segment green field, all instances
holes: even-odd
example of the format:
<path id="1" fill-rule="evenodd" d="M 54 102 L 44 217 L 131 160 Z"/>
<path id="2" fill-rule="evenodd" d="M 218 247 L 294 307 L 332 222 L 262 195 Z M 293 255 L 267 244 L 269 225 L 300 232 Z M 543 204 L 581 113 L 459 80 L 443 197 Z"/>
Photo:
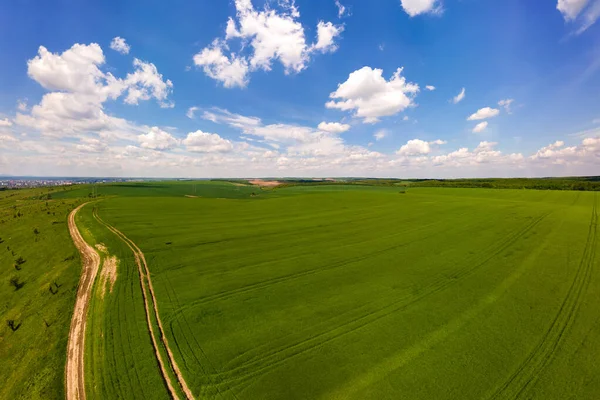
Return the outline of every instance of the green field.
<path id="1" fill-rule="evenodd" d="M 103 261 L 117 257 L 116 279 L 113 286 L 99 274 L 91 304 L 86 343 L 86 386 L 89 399 L 127 398 L 166 399 L 169 395 L 155 356 L 144 309 L 140 279 L 133 252 L 103 221 L 119 229 L 145 253 L 169 347 L 196 399 L 600 399 L 600 284 L 596 210 L 600 200 L 594 192 L 440 188 L 410 188 L 404 193 L 397 187 L 348 185 L 292 186 L 268 191 L 223 181 L 97 185 L 98 198 L 88 198 L 93 188 L 86 186 L 54 192 L 48 205 L 34 196 L 9 199 L 1 193 L 4 209 L 2 238 L 9 237 L 27 260 L 22 269 L 25 286 L 18 290 L 1 290 L 2 312 L 25 322 L 13 333 L 4 322 L 0 332 L 0 359 L 4 360 L 0 376 L 10 376 L 12 384 L 1 387 L 0 398 L 63 398 L 62 375 L 67 331 L 80 264 L 65 225 L 66 213 L 85 198 L 92 201 L 77 214 L 77 224 L 85 239 L 100 249 Z M 11 253 L 0 248 L 4 288 L 15 271 Z M 58 294 L 52 296 L 47 287 L 58 275 L 63 283 Z M 36 314 L 41 310 L 54 318 L 48 329 Z M 18 204 L 25 216 L 13 218 L 13 204 Z M 46 271 L 45 255 L 56 252 Z M 40 234 L 33 234 L 33 225 L 39 226 Z M 159 352 L 166 360 L 164 345 Z"/>
<path id="2" fill-rule="evenodd" d="M 217 194 L 188 199 L 176 184 L 171 191 L 134 195 L 129 187 L 125 195 L 106 198 L 95 205 L 100 216 L 135 242 L 145 254 L 151 270 L 161 318 L 179 366 L 197 399 L 438 399 L 525 398 L 554 399 L 599 397 L 600 301 L 596 231 L 596 194 L 592 192 L 422 188 L 410 189 L 405 195 L 392 188 L 348 187 L 291 187 L 263 193 L 256 197 Z M 94 306 L 95 329 L 103 325 L 104 336 L 96 334 L 89 343 L 91 358 L 89 392 L 104 398 L 128 397 L 165 398 L 157 364 L 153 363 L 131 252 L 94 219 L 90 208 L 80 215 L 80 224 L 121 259 L 115 290 Z"/>
<path id="3" fill-rule="evenodd" d="M 64 370 L 68 332 L 81 266 L 79 254 L 72 242 L 67 227 L 67 214 L 81 201 L 77 199 L 47 200 L 49 189 L 34 189 L 36 190 L 0 191 L 0 399 L 64 399 Z M 10 282 L 13 278 L 17 279 L 17 287 Z M 7 325 L 11 319 L 16 330 Z M 19 258 L 23 259 L 23 264 L 16 263 Z"/>

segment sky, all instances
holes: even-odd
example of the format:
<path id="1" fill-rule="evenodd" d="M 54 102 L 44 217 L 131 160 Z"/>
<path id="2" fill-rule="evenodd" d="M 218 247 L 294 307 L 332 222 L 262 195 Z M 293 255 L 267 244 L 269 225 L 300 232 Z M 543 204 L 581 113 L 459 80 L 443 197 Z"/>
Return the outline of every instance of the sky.
<path id="1" fill-rule="evenodd" d="M 508 177 L 600 175 L 600 22 L 600 0 L 269 0 L 123 1 L 21 0 L 0 3 L 0 175 L 147 177 L 322 177 L 341 176 L 419 178 Z"/>

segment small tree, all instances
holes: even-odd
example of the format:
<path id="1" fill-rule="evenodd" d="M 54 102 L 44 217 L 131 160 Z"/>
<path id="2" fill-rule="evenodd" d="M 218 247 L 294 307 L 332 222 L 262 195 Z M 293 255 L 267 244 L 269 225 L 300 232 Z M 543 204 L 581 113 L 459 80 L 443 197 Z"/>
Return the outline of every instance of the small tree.
<path id="1" fill-rule="evenodd" d="M 20 279 L 16 276 L 14 276 L 9 279 L 9 284 L 14 287 L 15 291 L 16 291 L 22 288 L 25 284 L 25 283 L 20 281 Z"/>
<path id="2" fill-rule="evenodd" d="M 40 233 L 38 229 L 39 228 L 34 228 L 33 232 L 36 236 L 37 235 Z"/>

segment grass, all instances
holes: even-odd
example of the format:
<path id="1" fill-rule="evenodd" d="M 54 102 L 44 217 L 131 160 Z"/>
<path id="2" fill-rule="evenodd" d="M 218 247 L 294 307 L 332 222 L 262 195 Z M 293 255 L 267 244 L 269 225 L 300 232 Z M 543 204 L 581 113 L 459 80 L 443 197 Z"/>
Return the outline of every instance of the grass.
<path id="1" fill-rule="evenodd" d="M 75 199 L 61 200 L 45 200 L 49 189 L 37 189 L 0 192 L 0 272 L 0 375 L 2 383 L 0 387 L 0 399 L 64 399 L 64 369 L 68 331 L 81 267 L 79 255 L 71 240 L 67 226 L 67 215 L 80 201 Z M 16 277 L 21 286 L 17 289 L 9 284 L 9 279 Z M 15 268 L 16 260 L 22 257 L 25 262 Z M 8 325 L 7 320 L 14 320 L 15 332 Z"/>
<path id="2" fill-rule="evenodd" d="M 262 193 L 258 198 L 219 194 L 217 198 L 184 198 L 177 186 L 153 197 L 130 195 L 108 198 L 98 204 L 99 214 L 135 242 L 145 252 L 151 271 L 161 316 L 174 352 L 187 381 L 198 398 L 233 399 L 349 399 L 514 398 L 518 396 L 551 399 L 600 397 L 600 382 L 596 377 L 600 350 L 599 287 L 596 229 L 596 195 L 590 192 L 419 188 L 400 195 L 396 188 L 324 187 L 288 187 Z M 115 294 L 114 305 L 102 311 L 108 316 L 134 300 L 127 295 Z M 105 373 L 127 369 L 127 363 L 115 358 L 104 366 Z M 81 214 L 86 224 L 91 222 L 89 214 Z"/>

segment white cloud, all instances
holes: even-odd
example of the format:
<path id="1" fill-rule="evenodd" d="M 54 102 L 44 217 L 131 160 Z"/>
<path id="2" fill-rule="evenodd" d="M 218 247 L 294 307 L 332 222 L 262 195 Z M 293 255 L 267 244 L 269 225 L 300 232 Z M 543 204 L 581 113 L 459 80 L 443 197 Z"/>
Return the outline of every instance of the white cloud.
<path id="1" fill-rule="evenodd" d="M 429 144 L 432 145 L 439 145 L 437 146 L 447 144 L 447 141 L 442 140 L 440 139 L 436 139 L 438 140 L 430 141 Z"/>
<path id="2" fill-rule="evenodd" d="M 337 50 L 337 46 L 334 41 L 336 37 L 340 35 L 343 32 L 344 28 L 343 26 L 338 26 L 334 25 L 330 22 L 319 21 L 317 28 L 317 43 L 312 46 L 311 45 L 311 49 L 319 51 L 323 53 L 334 52 Z"/>
<path id="3" fill-rule="evenodd" d="M 335 0 L 335 4 L 338 9 L 338 18 L 342 18 L 344 16 L 346 12 L 346 8 L 339 0 Z"/>
<path id="4" fill-rule="evenodd" d="M 385 129 L 381 129 L 377 131 L 373 136 L 377 142 L 383 139 L 388 136 L 389 132 Z"/>
<path id="5" fill-rule="evenodd" d="M 107 144 L 102 141 L 98 139 L 92 138 L 82 138 L 79 144 L 74 147 L 79 151 L 87 153 L 100 153 L 105 152 L 108 148 Z"/>
<path id="6" fill-rule="evenodd" d="M 427 155 L 432 151 L 431 146 L 433 145 L 437 146 L 445 144 L 447 142 L 440 139 L 428 142 L 418 139 L 410 140 L 395 153 L 402 156 L 411 156 L 409 157 Z"/>
<path id="7" fill-rule="evenodd" d="M 565 167 L 592 165 L 596 170 L 600 160 L 600 136 L 584 138 L 579 146 L 571 146 L 565 147 L 565 143 L 560 140 L 541 148 L 529 158 L 534 163 L 542 166 L 546 168 L 557 165 Z"/>
<path id="8" fill-rule="evenodd" d="M 0 119 L 0 127 L 9 127 L 13 125 L 13 123 L 7 118 L 3 119 Z"/>
<path id="9" fill-rule="evenodd" d="M 461 91 L 457 96 L 453 97 L 452 101 L 455 105 L 456 104 L 462 101 L 465 97 L 465 93 L 466 91 L 464 87 L 463 87 Z"/>
<path id="10" fill-rule="evenodd" d="M 565 20 L 568 22 L 577 24 L 578 26 L 574 33 L 578 35 L 584 32 L 596 22 L 600 16 L 600 0 L 558 0 L 557 4 L 557 8 L 562 14 Z"/>
<path id="11" fill-rule="evenodd" d="M 505 111 L 509 114 L 511 113 L 511 105 L 514 101 L 514 99 L 503 99 L 505 100 L 500 100 L 498 103 L 499 106 L 504 107 Z"/>
<path id="12" fill-rule="evenodd" d="M 212 44 L 194 56 L 194 64 L 202 67 L 206 75 L 223 83 L 226 88 L 247 86 L 249 72 L 259 70 L 270 71 L 275 60 L 281 63 L 286 74 L 299 72 L 306 68 L 312 53 L 318 51 L 323 53 L 336 51 L 337 47 L 333 40 L 343 31 L 343 26 L 337 26 L 329 22 L 319 21 L 317 28 L 317 42 L 309 46 L 306 41 L 304 28 L 299 21 L 300 13 L 292 0 L 279 1 L 277 9 L 267 7 L 262 11 L 255 10 L 251 0 L 235 0 L 236 18 L 229 18 L 225 32 L 225 39 L 215 39 Z M 229 42 L 234 39 L 242 39 L 242 46 L 239 53 L 229 52 Z"/>
<path id="13" fill-rule="evenodd" d="M 75 136 L 92 132 L 102 136 L 110 136 L 114 138 L 136 137 L 146 127 L 139 127 L 123 119 L 110 116 L 105 113 L 103 104 L 109 99 L 115 99 L 127 92 L 125 102 L 132 104 L 155 97 L 162 107 L 173 105 L 166 100 L 172 89 L 172 83 L 168 80 L 164 81 L 154 65 L 135 59 L 134 64 L 134 72 L 127 75 L 125 79 L 120 79 L 100 70 L 105 60 L 103 52 L 99 45 L 93 43 L 88 45 L 76 44 L 61 54 L 51 53 L 41 45 L 37 56 L 28 61 L 28 75 L 47 89 L 55 91 L 44 95 L 40 103 L 32 107 L 30 113 L 17 113 L 15 121 L 18 125 L 29 127 L 40 131 L 43 135 L 56 137 Z"/>
<path id="14" fill-rule="evenodd" d="M 481 120 L 491 118 L 496 116 L 499 114 L 499 110 L 488 107 L 485 107 L 480 109 L 475 113 L 468 117 L 467 120 L 472 121 L 477 120 Z"/>
<path id="15" fill-rule="evenodd" d="M 168 150 L 173 148 L 179 145 L 179 141 L 169 133 L 162 130 L 157 127 L 152 127 L 147 134 L 143 134 L 138 136 L 138 140 L 142 148 L 150 149 L 155 150 Z"/>
<path id="16" fill-rule="evenodd" d="M 19 141 L 18 139 L 13 136 L 8 134 L 4 134 L 0 133 L 0 148 L 4 148 L 8 147 L 4 145 L 6 145 L 10 142 L 11 143 L 15 143 Z"/>
<path id="17" fill-rule="evenodd" d="M 506 168 L 513 166 L 522 166 L 524 158 L 521 153 L 516 153 L 504 155 L 501 151 L 495 150 L 496 143 L 483 141 L 472 151 L 465 147 L 445 155 L 432 157 L 431 161 L 434 165 L 444 167 L 466 168 L 471 167 L 481 171 L 481 165 L 488 164 L 495 164 L 504 166 Z"/>
<path id="18" fill-rule="evenodd" d="M 404 10 L 409 16 L 413 17 L 417 15 L 428 13 L 437 13 L 441 12 L 441 8 L 438 4 L 438 0 L 401 0 L 401 4 Z"/>
<path id="19" fill-rule="evenodd" d="M 433 91 L 437 88 L 436 87 L 431 85 L 427 85 L 425 86 L 426 90 L 431 91 Z"/>
<path id="20" fill-rule="evenodd" d="M 594 24 L 600 17 L 600 0 L 597 0 L 590 4 L 590 5 L 584 13 L 581 19 L 581 23 L 579 27 L 575 33 L 579 35 L 585 31 Z"/>
<path id="21" fill-rule="evenodd" d="M 363 122 L 368 123 L 378 122 L 380 117 L 389 116 L 396 114 L 413 105 L 413 100 L 419 90 L 419 85 L 407 82 L 401 74 L 403 69 L 399 67 L 388 82 L 383 78 L 381 69 L 373 69 L 369 67 L 364 67 L 351 73 L 346 81 L 338 85 L 337 90 L 330 94 L 331 101 L 326 103 L 327 108 L 339 109 L 344 111 L 355 110 L 355 117 L 363 118 Z"/>
<path id="22" fill-rule="evenodd" d="M 479 123 L 473 128 L 472 132 L 475 133 L 480 133 L 484 131 L 487 127 L 488 126 L 488 122 L 486 121 L 482 121 L 484 122 Z"/>
<path id="23" fill-rule="evenodd" d="M 589 1 L 590 0 L 558 0 L 557 8 L 563 15 L 566 20 L 574 20 L 579 14 Z"/>
<path id="24" fill-rule="evenodd" d="M 202 153 L 218 153 L 229 152 L 233 150 L 233 144 L 228 140 L 224 139 L 217 134 L 204 132 L 200 130 L 188 133 L 187 137 L 183 140 L 183 144 L 185 145 L 188 151 Z"/>
<path id="25" fill-rule="evenodd" d="M 195 112 L 199 110 L 199 107 L 195 106 L 192 106 L 187 110 L 186 115 L 188 118 L 193 119 L 195 118 Z"/>
<path id="26" fill-rule="evenodd" d="M 164 81 L 162 76 L 158 71 L 155 65 L 151 63 L 144 62 L 136 58 L 133 63 L 135 70 L 133 73 L 129 73 L 124 81 L 128 88 L 128 93 L 125 99 L 125 103 L 138 105 L 139 100 L 147 100 L 153 97 L 157 100 L 162 108 L 170 108 L 175 105 L 171 102 L 166 102 L 168 96 L 172 91 L 173 83 L 169 80 Z"/>
<path id="27" fill-rule="evenodd" d="M 195 65 L 203 67 L 204 73 L 212 79 L 220 81 L 226 88 L 241 87 L 247 86 L 249 69 L 248 63 L 245 58 L 236 56 L 233 52 L 229 57 L 223 53 L 223 49 L 227 49 L 225 43 L 216 39 L 212 45 L 204 49 L 193 57 Z"/>
<path id="28" fill-rule="evenodd" d="M 113 38 L 110 45 L 110 48 L 122 54 L 128 54 L 131 48 L 126 42 L 124 38 L 118 36 L 114 38 Z"/>
<path id="29" fill-rule="evenodd" d="M 404 121 L 408 121 L 410 118 L 409 117 L 405 115 L 402 120 Z"/>
<path id="30" fill-rule="evenodd" d="M 326 123 L 328 122 L 322 122 L 318 125 L 318 129 L 325 132 L 332 133 L 342 133 L 349 130 L 351 125 L 334 122 Z"/>
<path id="31" fill-rule="evenodd" d="M 21 99 L 17 101 L 17 110 L 22 112 L 26 112 L 28 109 L 27 100 L 25 99 Z"/>
<path id="32" fill-rule="evenodd" d="M 106 62 L 100 45 L 93 43 L 89 45 L 76 44 L 59 55 L 49 52 L 44 46 L 40 46 L 36 57 L 28 61 L 28 73 L 30 77 L 42 85 L 45 89 L 79 93 L 96 96 L 103 100 L 109 97 L 117 97 L 123 89 L 123 85 L 118 82 L 110 73 L 104 74 L 98 67 Z"/>

